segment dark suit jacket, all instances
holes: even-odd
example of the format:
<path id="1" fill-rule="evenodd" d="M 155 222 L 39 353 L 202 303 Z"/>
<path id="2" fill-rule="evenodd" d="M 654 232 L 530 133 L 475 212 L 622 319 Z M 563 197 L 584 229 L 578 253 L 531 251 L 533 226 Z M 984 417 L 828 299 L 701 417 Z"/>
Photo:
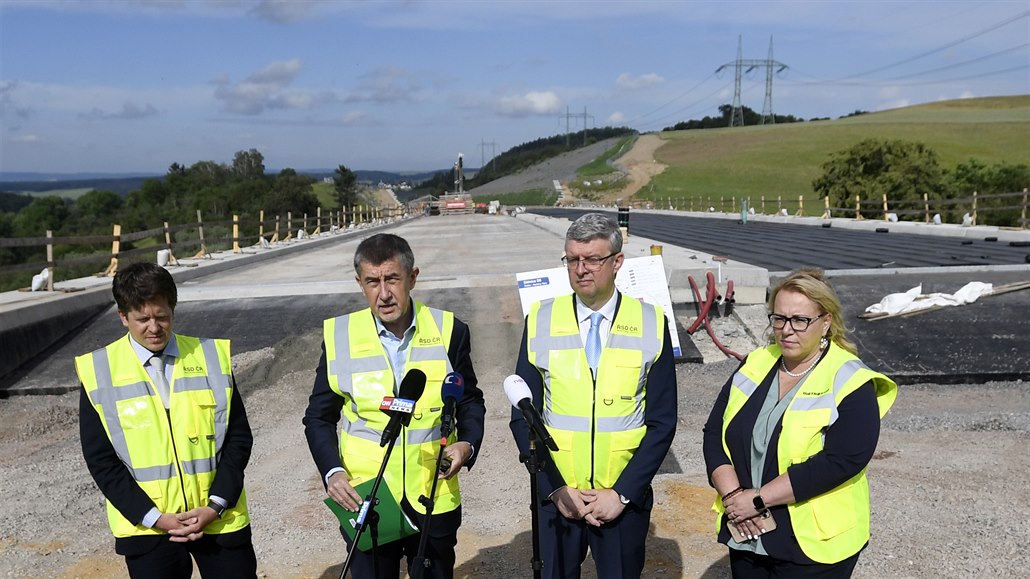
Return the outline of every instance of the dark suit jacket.
<path id="1" fill-rule="evenodd" d="M 662 351 L 648 373 L 644 397 L 644 422 L 647 428 L 639 447 L 613 486 L 614 490 L 629 499 L 635 506 L 647 508 L 650 504 L 650 484 L 668 452 L 675 434 L 677 418 L 677 389 L 673 349 L 668 324 L 665 324 Z M 528 361 L 526 331 L 524 330 L 516 371 L 526 382 L 532 392 L 534 405 L 542 414 L 543 394 L 543 378 L 539 370 Z M 547 448 L 538 448 L 539 455 L 546 465 L 538 480 L 539 499 L 543 502 L 556 490 L 565 484 L 563 477 L 546 454 Z M 529 455 L 528 427 L 519 409 L 513 407 L 510 424 L 522 461 Z M 616 314 L 623 296 L 619 293 L 616 309 Z"/>
<path id="2" fill-rule="evenodd" d="M 83 455 L 88 468 L 101 492 L 127 520 L 139 524 L 155 504 L 139 486 L 117 455 L 104 429 L 100 418 L 80 383 L 80 435 Z M 235 505 L 244 487 L 244 470 L 250 458 L 253 440 L 246 411 L 234 379 L 231 375 L 233 386 L 227 430 L 216 472 L 209 494 L 225 499 L 230 507 Z M 161 540 L 168 540 L 165 535 L 116 538 L 116 551 L 123 555 L 135 555 L 149 551 Z M 237 532 L 211 536 L 219 543 L 229 545 L 250 536 L 249 528 Z"/>
<path id="3" fill-rule="evenodd" d="M 871 459 L 878 441 L 880 421 L 874 383 L 867 382 L 842 400 L 838 408 L 838 419 L 825 433 L 824 449 L 803 462 L 787 468 L 796 502 L 804 501 L 838 487 L 866 467 Z M 763 480 L 757 484 L 751 478 L 752 432 L 779 366 L 775 365 L 767 374 L 763 381 L 728 425 L 726 433 L 726 442 L 733 460 L 727 456 L 722 443 L 723 418 L 732 385 L 732 375 L 723 386 L 703 429 L 703 449 L 709 480 L 716 467 L 732 463 L 742 488 L 754 488 L 768 483 L 778 476 L 778 443 L 782 428 L 782 416 L 771 434 L 763 468 Z M 770 557 L 800 564 L 809 564 L 814 562 L 804 554 L 795 538 L 787 506 L 781 505 L 769 508 L 777 524 L 777 530 L 762 536 L 762 543 Z M 719 542 L 727 543 L 730 537 L 724 523 L 719 535 Z"/>
<path id="4" fill-rule="evenodd" d="M 330 469 L 342 467 L 339 451 L 338 425 L 345 400 L 330 388 L 327 376 L 327 361 L 324 341 L 321 356 L 317 368 L 312 393 L 303 419 L 308 445 L 324 484 L 324 476 Z M 456 440 L 469 442 L 476 451 L 464 466 L 471 468 L 480 452 L 484 431 L 485 408 L 483 394 L 478 385 L 471 358 L 470 332 L 467 324 L 455 318 L 447 356 L 455 372 L 460 373 L 464 380 L 463 395 L 457 406 Z M 442 385 L 426 384 L 426 388 L 438 388 Z"/>

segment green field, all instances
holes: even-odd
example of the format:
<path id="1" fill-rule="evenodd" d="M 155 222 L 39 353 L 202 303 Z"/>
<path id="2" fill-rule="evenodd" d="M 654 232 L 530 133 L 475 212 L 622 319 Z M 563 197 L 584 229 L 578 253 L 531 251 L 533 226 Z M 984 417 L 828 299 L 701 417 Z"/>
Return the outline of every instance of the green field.
<path id="1" fill-rule="evenodd" d="M 335 190 L 335 185 L 332 183 L 326 183 L 322 181 L 316 181 L 312 186 L 312 190 L 316 196 L 321 207 L 337 207 L 338 203 Z"/>
<path id="2" fill-rule="evenodd" d="M 845 150 L 865 139 L 897 139 L 924 143 L 936 152 L 941 166 L 950 170 L 960 163 L 975 159 L 987 165 L 1002 163 L 1030 165 L 1030 95 L 1013 97 L 997 97 L 940 102 L 828 121 L 717 129 L 664 132 L 659 135 L 668 142 L 657 150 L 654 158 L 670 167 L 637 195 L 641 198 L 682 203 L 686 199 L 750 198 L 754 207 L 763 195 L 769 201 L 781 196 L 794 207 L 799 194 L 805 197 L 806 214 L 818 214 L 823 206 L 812 189 L 812 181 L 822 174 L 822 166 L 834 152 Z"/>

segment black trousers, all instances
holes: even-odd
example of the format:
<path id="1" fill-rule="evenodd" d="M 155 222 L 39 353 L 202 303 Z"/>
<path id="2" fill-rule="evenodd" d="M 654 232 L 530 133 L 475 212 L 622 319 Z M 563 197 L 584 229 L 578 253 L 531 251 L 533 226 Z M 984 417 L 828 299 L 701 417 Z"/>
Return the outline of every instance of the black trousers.
<path id="1" fill-rule="evenodd" d="M 129 574 L 134 579 L 188 579 L 192 576 L 194 559 L 202 577 L 213 579 L 227 578 L 236 579 L 256 579 L 256 557 L 251 538 L 251 530 L 249 526 L 239 531 L 220 535 L 206 534 L 198 540 L 182 543 L 170 541 L 166 535 L 117 539 L 117 551 L 124 555 Z"/>
<path id="2" fill-rule="evenodd" d="M 745 579 L 782 579 L 793 578 L 816 579 L 845 579 L 850 578 L 855 568 L 860 552 L 837 563 L 829 564 L 801 564 L 780 560 L 746 551 L 734 549 L 729 549 L 731 573 L 734 578 Z"/>
<path id="3" fill-rule="evenodd" d="M 645 508 L 628 505 L 620 517 L 599 527 L 594 527 L 581 520 L 566 519 L 552 502 L 540 507 L 539 517 L 541 558 L 543 566 L 541 575 L 543 579 L 578 579 L 588 548 L 594 561 L 598 579 L 640 579 L 645 559 L 645 544 L 651 515 L 652 495 L 648 492 Z"/>
<path id="4" fill-rule="evenodd" d="M 350 565 L 350 576 L 354 579 L 399 579 L 401 559 L 405 560 L 410 574 L 413 561 L 418 551 L 421 533 L 417 533 L 403 539 L 376 546 L 374 558 L 371 550 L 367 551 L 355 550 Z M 445 513 L 434 512 L 429 525 L 429 534 L 423 558 L 430 564 L 423 571 L 421 576 L 425 579 L 453 579 L 456 554 L 457 532 L 461 522 L 461 509 L 460 504 L 455 510 Z M 405 499 L 402 503 L 402 508 L 420 529 L 425 528 L 424 516 L 415 512 Z M 344 537 L 349 549 L 350 543 L 345 533 Z"/>

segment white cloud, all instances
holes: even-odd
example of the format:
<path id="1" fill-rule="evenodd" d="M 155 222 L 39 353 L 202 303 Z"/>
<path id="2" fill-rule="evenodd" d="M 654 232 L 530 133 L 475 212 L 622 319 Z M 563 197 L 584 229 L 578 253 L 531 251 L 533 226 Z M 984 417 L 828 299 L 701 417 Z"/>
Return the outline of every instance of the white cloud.
<path id="1" fill-rule="evenodd" d="M 350 94 L 346 97 L 345 102 L 351 103 L 356 102 L 388 103 L 413 101 L 423 87 L 419 79 L 410 71 L 394 67 L 386 67 L 371 71 L 361 76 L 358 84 Z"/>
<path id="2" fill-rule="evenodd" d="M 159 114 L 158 110 L 154 106 L 149 103 L 145 105 L 141 106 L 131 102 L 124 102 L 120 111 L 109 113 L 98 107 L 93 107 L 89 113 L 81 113 L 79 117 L 85 119 L 101 120 L 110 119 L 131 120 L 145 118 L 155 116 Z"/>
<path id="3" fill-rule="evenodd" d="M 616 80 L 616 85 L 619 89 L 630 90 L 636 90 L 663 84 L 665 80 L 663 77 L 655 73 L 649 73 L 638 76 L 634 76 L 628 73 L 621 73 Z"/>
<path id="4" fill-rule="evenodd" d="M 311 0 L 260 0 L 256 5 L 249 9 L 248 13 L 261 19 L 281 24 L 288 24 L 314 17 L 313 10 L 315 3 Z"/>
<path id="5" fill-rule="evenodd" d="M 620 111 L 616 111 L 611 114 L 607 119 L 607 123 L 610 125 L 615 125 L 620 124 L 625 122 L 626 118 L 624 114 Z"/>
<path id="6" fill-rule="evenodd" d="M 549 115 L 559 112 L 562 104 L 561 99 L 552 91 L 538 92 L 533 91 L 525 94 L 502 97 L 498 104 L 498 112 L 504 116 L 517 117 L 540 115 Z"/>
<path id="7" fill-rule="evenodd" d="M 349 125 L 356 124 L 366 119 L 367 115 L 361 111 L 351 111 L 342 115 L 339 120 L 342 124 Z"/>
<path id="8" fill-rule="evenodd" d="M 288 91 L 284 90 L 297 78 L 303 68 L 303 63 L 299 58 L 281 61 L 275 61 L 236 84 L 232 83 L 228 75 L 222 74 L 211 81 L 216 85 L 214 97 L 222 102 L 224 109 L 229 112 L 245 115 L 258 115 L 269 109 L 310 109 L 324 103 L 336 100 L 335 95 L 329 91 L 313 92 L 300 90 Z"/>
<path id="9" fill-rule="evenodd" d="M 24 134 L 10 138 L 11 142 L 20 143 L 35 143 L 43 141 L 38 135 L 34 134 Z"/>

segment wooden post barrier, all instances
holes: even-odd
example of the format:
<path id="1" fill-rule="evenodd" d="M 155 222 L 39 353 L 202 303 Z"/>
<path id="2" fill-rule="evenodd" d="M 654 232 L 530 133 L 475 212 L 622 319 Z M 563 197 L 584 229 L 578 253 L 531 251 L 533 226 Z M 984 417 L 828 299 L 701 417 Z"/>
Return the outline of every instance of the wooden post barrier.
<path id="1" fill-rule="evenodd" d="M 241 251 L 239 244 L 239 215 L 233 214 L 232 220 L 233 224 L 233 253 L 240 253 Z"/>
<path id="2" fill-rule="evenodd" d="M 321 223 L 322 221 L 321 208 L 320 205 L 317 209 L 316 218 L 316 227 L 312 234 L 313 235 L 319 235 L 321 232 Z"/>
<path id="3" fill-rule="evenodd" d="M 306 237 L 308 233 L 308 214 L 305 212 L 303 215 L 303 224 L 302 228 L 305 234 Z"/>
<path id="4" fill-rule="evenodd" d="M 287 241 L 293 238 L 292 231 L 292 212 L 288 210 L 287 215 L 287 234 L 282 240 Z"/>
<path id="5" fill-rule="evenodd" d="M 831 214 L 828 194 L 824 199 L 824 212 L 821 219 L 831 219 Z"/>
<path id="6" fill-rule="evenodd" d="M 280 216 L 277 214 L 275 218 L 275 228 L 273 236 L 270 241 L 270 243 L 276 243 L 279 241 L 280 223 Z"/>
<path id="7" fill-rule="evenodd" d="M 804 214 L 803 199 L 803 195 L 799 195 L 798 201 L 799 205 L 798 211 L 797 211 L 795 215 L 798 216 L 803 216 Z"/>
<path id="8" fill-rule="evenodd" d="M 54 255 L 53 234 L 52 230 L 46 230 L 47 243 L 46 247 L 47 261 L 47 267 L 48 275 L 46 287 L 46 291 L 53 292 L 54 288 L 54 280 L 55 270 Z"/>
<path id="9" fill-rule="evenodd" d="M 924 192 L 923 196 L 924 202 L 924 222 L 928 225 L 931 221 L 930 213 L 929 211 L 928 194 Z"/>
<path id="10" fill-rule="evenodd" d="M 263 209 L 259 211 L 259 239 L 258 244 L 263 244 L 264 238 L 264 211 Z"/>
<path id="11" fill-rule="evenodd" d="M 974 190 L 972 197 L 972 218 L 971 225 L 977 225 L 977 208 L 978 192 Z"/>
<path id="12" fill-rule="evenodd" d="M 194 258 L 211 258 L 207 251 L 203 227 L 202 215 L 201 210 L 197 209 L 198 232 L 200 245 L 200 249 L 194 256 Z"/>
<path id="13" fill-rule="evenodd" d="M 856 214 L 855 219 L 859 221 L 863 220 L 861 213 L 861 204 L 860 195 L 856 193 L 855 198 L 855 212 Z"/>
<path id="14" fill-rule="evenodd" d="M 889 221 L 888 216 L 888 204 L 886 192 L 882 194 L 883 218 L 884 221 Z"/>
<path id="15" fill-rule="evenodd" d="M 120 250 L 120 232 L 121 228 L 119 224 L 115 224 L 113 227 L 113 237 L 111 254 L 112 254 L 111 260 L 109 265 L 104 271 L 97 274 L 97 277 L 109 277 L 115 275 L 118 269 L 118 257 Z"/>
<path id="16" fill-rule="evenodd" d="M 761 197 L 761 212 L 762 214 L 766 214 L 766 202 L 765 197 L 763 194 Z"/>
<path id="17" fill-rule="evenodd" d="M 165 245 L 168 252 L 168 264 L 174 266 L 180 265 L 174 255 L 173 250 L 169 225 L 167 221 L 163 222 Z"/>

